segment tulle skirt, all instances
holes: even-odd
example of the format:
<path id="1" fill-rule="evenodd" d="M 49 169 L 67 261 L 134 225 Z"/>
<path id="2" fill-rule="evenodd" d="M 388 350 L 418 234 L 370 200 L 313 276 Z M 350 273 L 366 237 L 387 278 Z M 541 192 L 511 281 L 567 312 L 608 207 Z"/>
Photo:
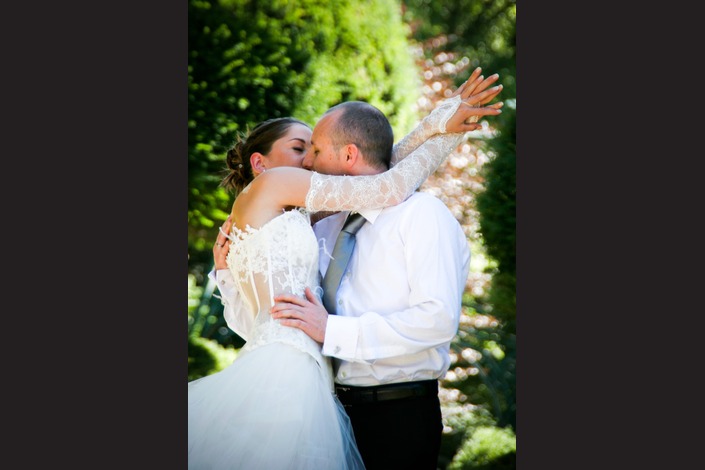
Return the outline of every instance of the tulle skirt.
<path id="1" fill-rule="evenodd" d="M 188 468 L 192 470 L 201 469 L 294 470 L 333 470 L 364 469 L 348 417 L 322 374 L 331 372 L 322 368 L 310 355 L 284 343 L 273 343 L 242 353 L 229 367 L 215 374 L 188 383 Z"/>

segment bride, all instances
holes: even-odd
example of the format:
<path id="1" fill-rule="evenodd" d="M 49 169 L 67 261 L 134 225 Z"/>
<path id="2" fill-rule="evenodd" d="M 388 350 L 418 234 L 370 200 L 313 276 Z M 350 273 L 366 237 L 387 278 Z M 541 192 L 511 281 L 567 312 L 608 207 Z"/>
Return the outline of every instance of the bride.
<path id="1" fill-rule="evenodd" d="M 228 165 L 232 170 L 223 183 L 238 192 L 232 208 L 232 232 L 227 264 L 235 279 L 239 295 L 247 308 L 238 314 L 248 317 L 247 342 L 234 362 L 227 369 L 188 383 L 188 464 L 190 469 L 364 469 L 348 416 L 334 394 L 331 361 L 321 354 L 321 346 L 300 330 L 283 326 L 269 316 L 274 296 L 283 292 L 303 296 L 307 285 L 320 293 L 318 269 L 318 244 L 311 226 L 311 214 L 333 211 L 386 207 L 403 201 L 429 176 L 456 146 L 464 133 L 481 127 L 476 122 L 480 115 L 498 114 L 501 103 L 480 107 L 498 93 L 486 89 L 480 73 L 474 73 L 450 98 L 440 103 L 420 125 L 392 149 L 392 132 L 386 117 L 373 106 L 359 102 L 367 126 L 373 126 L 364 144 L 331 145 L 331 152 L 336 153 L 378 146 L 381 153 L 392 153 L 393 168 L 380 174 L 364 176 L 342 176 L 326 175 L 298 168 L 309 145 L 312 132 L 306 124 L 291 118 L 271 119 L 256 126 L 245 140 L 240 140 L 228 153 Z M 347 112 L 344 104 L 334 108 L 341 113 Z"/>

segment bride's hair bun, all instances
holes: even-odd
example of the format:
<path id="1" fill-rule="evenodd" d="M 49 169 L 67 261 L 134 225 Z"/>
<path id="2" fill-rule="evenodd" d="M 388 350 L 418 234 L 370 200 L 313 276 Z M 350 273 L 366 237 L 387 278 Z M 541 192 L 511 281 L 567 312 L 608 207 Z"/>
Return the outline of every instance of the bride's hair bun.
<path id="1" fill-rule="evenodd" d="M 244 137 L 240 135 L 234 145 L 227 152 L 225 161 L 227 166 L 228 172 L 221 183 L 221 186 L 238 194 L 253 178 L 252 168 L 249 162 L 249 157 L 246 161 L 243 157 L 243 151 L 246 146 L 246 141 Z"/>

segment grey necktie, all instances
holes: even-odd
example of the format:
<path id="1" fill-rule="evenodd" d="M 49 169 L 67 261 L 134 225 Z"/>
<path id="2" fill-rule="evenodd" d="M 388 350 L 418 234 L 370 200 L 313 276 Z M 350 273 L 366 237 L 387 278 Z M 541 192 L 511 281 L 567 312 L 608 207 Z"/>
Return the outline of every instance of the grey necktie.
<path id="1" fill-rule="evenodd" d="M 358 213 L 349 215 L 345 222 L 337 238 L 332 255 L 333 259 L 331 260 L 322 283 L 323 293 L 322 301 L 329 314 L 336 314 L 336 294 L 342 278 L 342 276 L 346 269 L 355 244 L 355 235 L 361 226 L 365 223 L 366 219 Z"/>

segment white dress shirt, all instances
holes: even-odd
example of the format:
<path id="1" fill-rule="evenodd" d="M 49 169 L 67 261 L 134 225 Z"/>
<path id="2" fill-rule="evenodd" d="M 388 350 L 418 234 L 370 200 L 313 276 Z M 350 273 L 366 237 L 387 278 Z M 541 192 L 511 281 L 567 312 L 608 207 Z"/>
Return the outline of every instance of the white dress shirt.
<path id="1" fill-rule="evenodd" d="M 362 386 L 442 378 L 450 366 L 449 346 L 458 329 L 462 297 L 469 270 L 470 253 L 467 239 L 457 220 L 440 200 L 430 194 L 417 192 L 401 204 L 383 209 L 359 211 L 369 221 L 357 231 L 355 248 L 337 293 L 337 314 L 328 317 L 323 354 L 336 358 L 337 374 L 335 380 L 338 384 Z M 319 221 L 314 227 L 320 248 L 319 266 L 323 276 L 326 272 L 335 240 L 348 213 L 339 213 Z"/>

